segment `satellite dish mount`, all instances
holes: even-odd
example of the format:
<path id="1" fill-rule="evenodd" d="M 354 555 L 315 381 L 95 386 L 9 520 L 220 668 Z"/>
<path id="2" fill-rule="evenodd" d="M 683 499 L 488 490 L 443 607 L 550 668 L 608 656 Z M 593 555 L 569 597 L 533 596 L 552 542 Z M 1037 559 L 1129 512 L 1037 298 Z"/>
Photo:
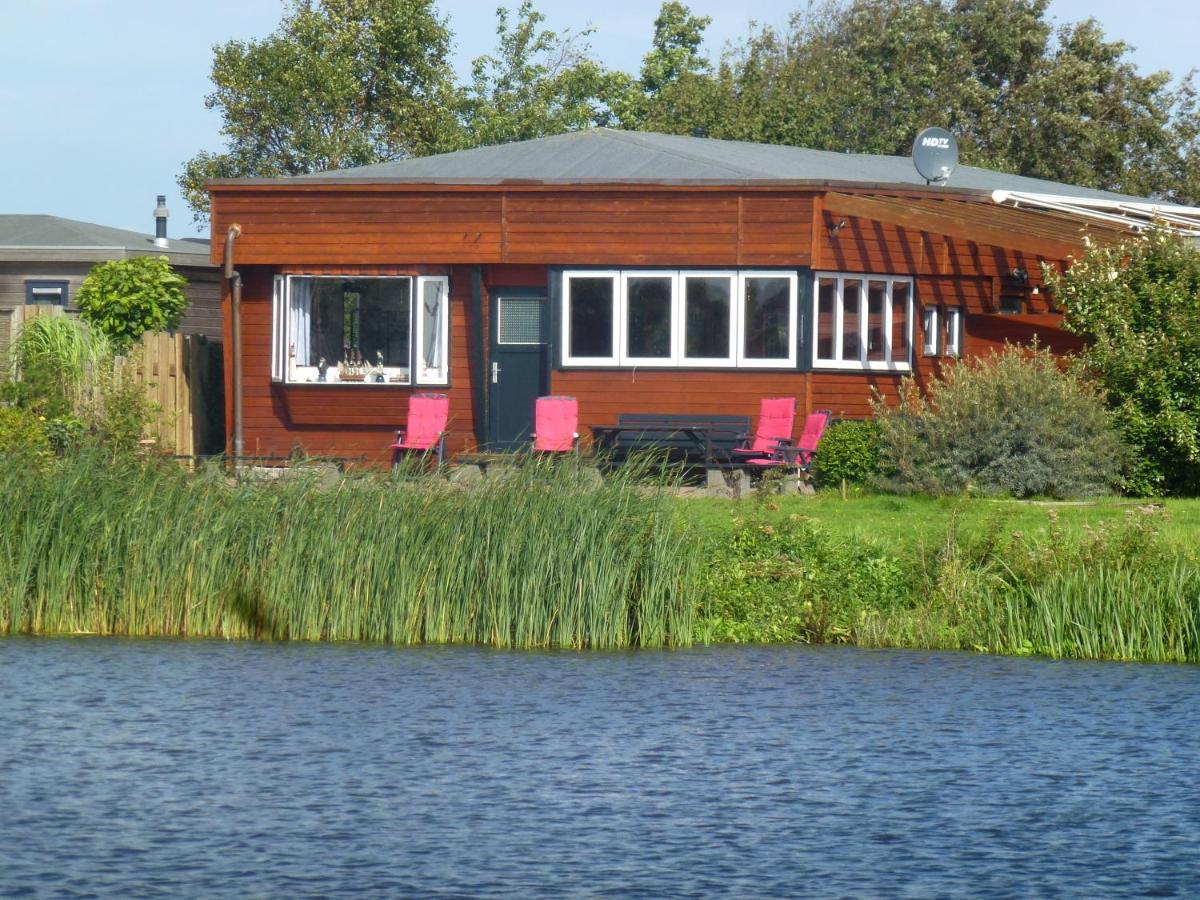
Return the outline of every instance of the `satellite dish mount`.
<path id="1" fill-rule="evenodd" d="M 955 137 L 948 130 L 938 127 L 931 127 L 923 130 L 918 134 L 913 144 L 912 157 L 914 165 L 918 172 L 926 181 L 927 185 L 944 184 L 948 181 L 958 164 L 958 149 Z"/>

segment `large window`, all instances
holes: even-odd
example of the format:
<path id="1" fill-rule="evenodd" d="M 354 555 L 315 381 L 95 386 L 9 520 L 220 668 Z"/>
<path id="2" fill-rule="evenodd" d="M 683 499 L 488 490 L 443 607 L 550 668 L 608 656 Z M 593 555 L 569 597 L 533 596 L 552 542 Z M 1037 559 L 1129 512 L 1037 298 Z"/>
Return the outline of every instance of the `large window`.
<path id="1" fill-rule="evenodd" d="M 272 380 L 292 383 L 397 384 L 439 385 L 448 383 L 448 344 L 449 328 L 448 279 L 443 276 L 396 277 L 306 276 L 280 276 L 275 279 L 272 368 Z"/>
<path id="2" fill-rule="evenodd" d="M 795 273 L 768 271 L 611 270 L 607 271 L 570 271 L 563 274 L 562 333 L 564 366 L 692 367 L 796 367 L 798 278 Z"/>
<path id="3" fill-rule="evenodd" d="M 862 369 L 908 371 L 911 367 L 912 283 L 910 279 L 879 276 L 820 273 L 815 276 L 814 309 L 812 328 L 814 367 L 830 369 Z"/>

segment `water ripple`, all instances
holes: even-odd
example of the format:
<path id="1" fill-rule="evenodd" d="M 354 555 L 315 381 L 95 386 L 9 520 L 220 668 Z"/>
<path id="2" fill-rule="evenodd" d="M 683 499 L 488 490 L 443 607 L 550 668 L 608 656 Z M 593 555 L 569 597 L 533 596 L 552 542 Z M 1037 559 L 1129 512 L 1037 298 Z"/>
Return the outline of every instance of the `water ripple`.
<path id="1" fill-rule="evenodd" d="M 724 648 L 658 653 L 509 653 L 472 649 L 204 642 L 6 639 L 0 646 L 0 891 L 15 896 L 324 896 L 329 894 L 546 897 L 995 896 L 1200 895 L 1200 668 L 1087 663 L 834 648 Z"/>

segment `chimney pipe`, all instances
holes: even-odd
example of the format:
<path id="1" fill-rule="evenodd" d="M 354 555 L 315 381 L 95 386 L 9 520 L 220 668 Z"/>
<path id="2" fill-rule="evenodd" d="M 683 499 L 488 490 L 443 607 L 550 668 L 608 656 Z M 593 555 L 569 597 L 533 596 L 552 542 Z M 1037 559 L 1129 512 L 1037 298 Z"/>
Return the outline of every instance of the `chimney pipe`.
<path id="1" fill-rule="evenodd" d="M 169 211 L 166 207 L 166 199 L 165 195 L 157 195 L 157 204 L 154 211 L 155 225 L 155 236 L 154 243 L 158 246 L 163 248 L 167 247 L 167 220 L 169 215 Z"/>

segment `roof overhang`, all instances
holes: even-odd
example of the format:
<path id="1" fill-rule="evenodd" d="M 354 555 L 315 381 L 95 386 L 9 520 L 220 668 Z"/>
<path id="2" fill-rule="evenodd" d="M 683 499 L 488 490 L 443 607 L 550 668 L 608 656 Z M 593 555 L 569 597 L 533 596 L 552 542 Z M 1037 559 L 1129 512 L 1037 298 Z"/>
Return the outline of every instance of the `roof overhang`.
<path id="1" fill-rule="evenodd" d="M 0 262 L 93 263 L 144 256 L 166 256 L 172 266 L 188 266 L 200 268 L 212 268 L 216 265 L 210 261 L 207 247 L 203 253 L 183 253 L 160 248 L 138 250 L 125 247 L 69 246 L 50 246 L 0 245 Z"/>

